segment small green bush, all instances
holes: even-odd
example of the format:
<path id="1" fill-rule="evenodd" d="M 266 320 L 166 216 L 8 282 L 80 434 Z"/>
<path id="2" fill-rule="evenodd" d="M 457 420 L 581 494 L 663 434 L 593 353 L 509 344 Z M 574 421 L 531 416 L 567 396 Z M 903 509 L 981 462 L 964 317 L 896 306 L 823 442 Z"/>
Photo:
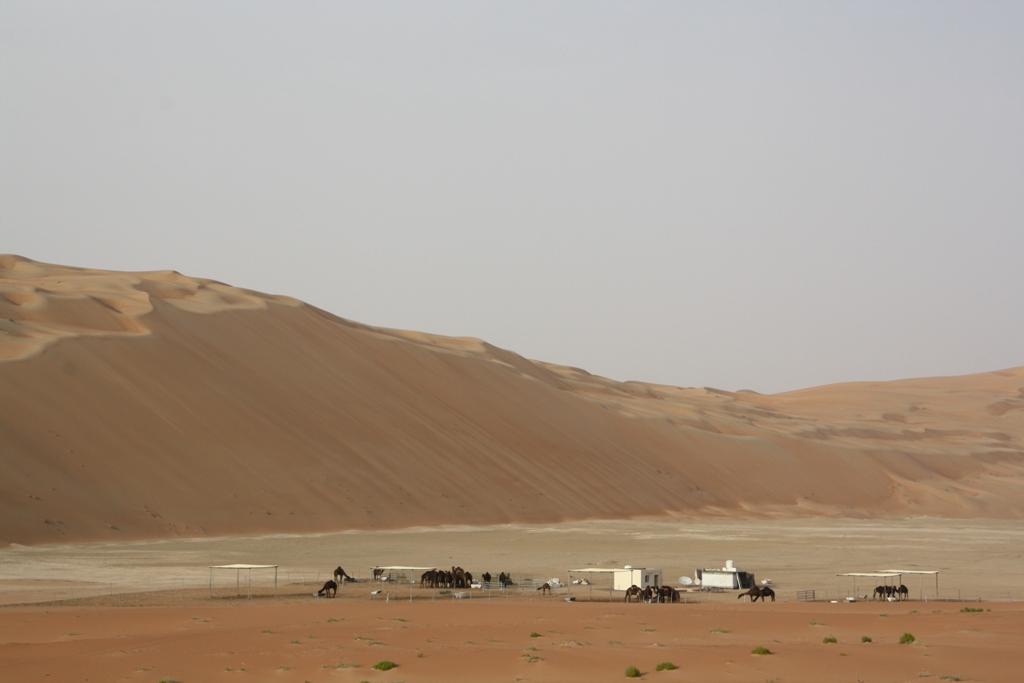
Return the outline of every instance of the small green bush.
<path id="1" fill-rule="evenodd" d="M 899 638 L 899 644 L 911 644 L 915 642 L 916 638 L 910 632 L 906 632 Z"/>
<path id="2" fill-rule="evenodd" d="M 772 654 L 768 648 L 761 646 L 752 649 L 751 654 L 756 655 L 768 655 Z"/>
<path id="3" fill-rule="evenodd" d="M 864 643 L 870 643 L 872 642 L 872 638 L 870 636 L 864 635 L 865 636 L 861 636 L 861 642 Z"/>
<path id="4" fill-rule="evenodd" d="M 631 665 L 626 668 L 625 673 L 626 678 L 637 678 L 641 676 L 641 673 L 637 667 Z"/>
<path id="5" fill-rule="evenodd" d="M 822 639 L 823 644 L 837 643 L 837 639 L 833 636 L 827 636 Z"/>
<path id="6" fill-rule="evenodd" d="M 374 670 L 387 671 L 396 667 L 398 665 L 393 662 L 388 660 L 383 660 L 371 666 Z"/>
<path id="7" fill-rule="evenodd" d="M 674 670 L 678 668 L 674 663 L 668 661 L 657 664 L 656 671 L 670 670 Z"/>
<path id="8" fill-rule="evenodd" d="M 537 633 L 539 632 L 533 631 L 535 632 L 531 632 L 529 637 L 534 638 L 541 637 L 541 634 Z"/>
<path id="9" fill-rule="evenodd" d="M 984 612 L 984 608 L 982 608 L 963 607 L 960 611 L 960 612 L 965 613 Z"/>

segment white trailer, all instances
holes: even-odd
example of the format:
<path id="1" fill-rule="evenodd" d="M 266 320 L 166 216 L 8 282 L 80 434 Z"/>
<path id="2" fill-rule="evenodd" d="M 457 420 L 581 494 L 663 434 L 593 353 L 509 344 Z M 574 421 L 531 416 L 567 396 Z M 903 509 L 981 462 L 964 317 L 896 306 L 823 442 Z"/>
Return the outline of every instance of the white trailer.
<path id="1" fill-rule="evenodd" d="M 755 586 L 755 578 L 753 573 L 743 571 L 735 567 L 732 560 L 728 560 L 725 567 L 718 569 L 696 569 L 695 577 L 700 585 L 707 588 L 736 589 L 746 589 Z"/>

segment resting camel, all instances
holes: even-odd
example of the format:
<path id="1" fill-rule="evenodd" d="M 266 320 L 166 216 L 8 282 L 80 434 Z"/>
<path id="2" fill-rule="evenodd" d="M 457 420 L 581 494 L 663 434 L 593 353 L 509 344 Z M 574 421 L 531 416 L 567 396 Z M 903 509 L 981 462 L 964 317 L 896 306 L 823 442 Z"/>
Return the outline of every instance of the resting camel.
<path id="1" fill-rule="evenodd" d="M 336 583 L 343 585 L 343 580 L 353 581 L 354 583 L 355 580 L 347 574 L 341 566 L 338 566 L 334 571 L 334 579 Z"/>
<path id="2" fill-rule="evenodd" d="M 338 584 L 332 580 L 328 580 L 316 595 L 331 598 L 335 597 L 337 592 Z"/>

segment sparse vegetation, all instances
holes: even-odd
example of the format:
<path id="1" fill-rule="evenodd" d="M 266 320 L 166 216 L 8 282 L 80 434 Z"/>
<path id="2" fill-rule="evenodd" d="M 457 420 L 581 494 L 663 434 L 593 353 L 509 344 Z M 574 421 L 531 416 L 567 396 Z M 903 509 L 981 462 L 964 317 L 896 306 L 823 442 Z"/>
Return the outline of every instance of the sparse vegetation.
<path id="1" fill-rule="evenodd" d="M 751 654 L 756 655 L 768 655 L 772 654 L 768 648 L 761 646 L 759 646 L 751 650 Z"/>
<path id="2" fill-rule="evenodd" d="M 822 639 L 823 644 L 833 644 L 838 642 L 835 636 L 827 636 Z"/>
<path id="3" fill-rule="evenodd" d="M 541 637 L 541 634 L 535 631 L 529 634 L 529 637 L 534 638 Z"/>
<path id="4" fill-rule="evenodd" d="M 383 660 L 373 665 L 372 669 L 383 671 L 387 671 L 396 667 L 398 665 L 393 662 L 388 660 Z"/>
<path id="5" fill-rule="evenodd" d="M 641 676 L 641 671 L 635 666 L 631 665 L 626 668 L 625 673 L 625 677 L 630 678 L 637 678 Z"/>
<path id="6" fill-rule="evenodd" d="M 939 680 L 957 681 L 961 681 L 962 679 L 960 675 L 943 675 L 939 676 Z"/>
<path id="7" fill-rule="evenodd" d="M 905 632 L 899 639 L 899 644 L 910 644 L 914 643 L 916 639 L 913 634 L 909 633 L 910 632 Z"/>
<path id="8" fill-rule="evenodd" d="M 535 663 L 542 660 L 542 658 L 536 655 L 525 653 L 521 656 L 526 663 Z"/>
<path id="9" fill-rule="evenodd" d="M 864 636 L 861 636 L 861 642 L 864 643 L 869 643 L 873 642 L 871 637 L 866 635 L 862 635 Z"/>
<path id="10" fill-rule="evenodd" d="M 959 612 L 966 613 L 984 612 L 983 608 L 964 607 Z"/>
<path id="11" fill-rule="evenodd" d="M 322 668 L 341 669 L 354 668 L 358 668 L 358 664 L 354 662 L 348 662 L 340 661 L 336 664 L 332 665 L 323 665 Z"/>
<path id="12" fill-rule="evenodd" d="M 655 670 L 657 671 L 670 670 L 674 670 L 678 668 L 674 663 L 667 661 L 666 662 L 662 662 L 656 665 Z"/>
<path id="13" fill-rule="evenodd" d="M 728 633 L 728 630 L 724 628 L 719 626 L 719 627 L 710 628 L 708 633 Z"/>

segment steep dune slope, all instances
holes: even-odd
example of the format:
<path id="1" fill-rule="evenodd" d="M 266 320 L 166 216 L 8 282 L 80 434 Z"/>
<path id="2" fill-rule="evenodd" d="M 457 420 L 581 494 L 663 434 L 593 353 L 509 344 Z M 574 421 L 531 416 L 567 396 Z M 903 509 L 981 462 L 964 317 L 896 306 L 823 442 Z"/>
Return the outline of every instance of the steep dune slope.
<path id="1" fill-rule="evenodd" d="M 528 521 L 663 514 L 921 514 L 1018 517 L 1024 515 L 1024 368 L 969 377 L 833 386 L 773 396 L 615 382 L 574 369 L 533 362 L 484 342 L 381 329 L 352 323 L 289 298 L 270 296 L 172 272 L 118 273 L 47 265 L 12 256 L 0 256 L 0 543 L 69 540 Z"/>

